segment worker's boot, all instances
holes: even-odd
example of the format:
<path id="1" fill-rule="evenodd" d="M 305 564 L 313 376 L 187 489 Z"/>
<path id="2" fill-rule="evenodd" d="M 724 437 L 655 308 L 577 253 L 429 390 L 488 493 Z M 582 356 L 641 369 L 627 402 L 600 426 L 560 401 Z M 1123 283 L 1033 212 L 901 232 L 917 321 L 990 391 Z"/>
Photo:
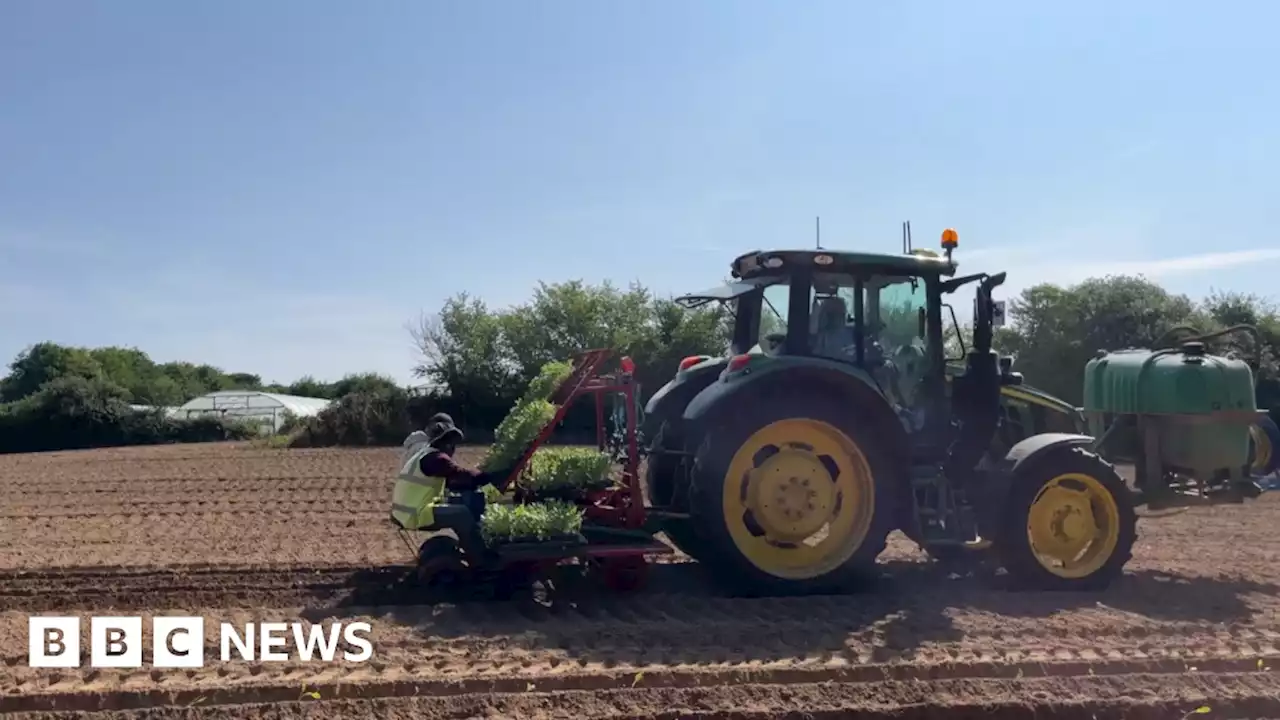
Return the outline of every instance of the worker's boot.
<path id="1" fill-rule="evenodd" d="M 459 533 L 459 539 L 468 566 L 475 570 L 483 571 L 498 566 L 500 558 L 496 552 L 487 546 L 477 529 L 470 533 Z"/>

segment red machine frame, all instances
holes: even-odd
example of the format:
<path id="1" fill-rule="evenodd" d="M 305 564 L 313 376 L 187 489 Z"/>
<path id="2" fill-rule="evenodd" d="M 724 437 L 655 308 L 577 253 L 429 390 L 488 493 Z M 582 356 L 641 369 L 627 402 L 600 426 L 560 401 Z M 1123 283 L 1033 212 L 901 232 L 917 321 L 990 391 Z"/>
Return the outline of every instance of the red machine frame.
<path id="1" fill-rule="evenodd" d="M 597 446 L 603 451 L 606 446 L 604 399 L 607 394 L 620 394 L 626 402 L 626 424 L 625 437 L 627 456 L 623 464 L 623 486 L 594 492 L 589 495 L 584 507 L 584 515 L 587 520 L 602 526 L 639 530 L 646 524 L 647 516 L 640 485 L 636 401 L 636 386 L 633 380 L 634 364 L 628 356 L 621 357 L 619 372 L 611 374 L 600 374 L 601 366 L 614 353 L 607 349 L 593 349 L 573 356 L 573 372 L 548 398 L 556 407 L 556 414 L 519 459 L 513 470 L 513 477 L 519 475 L 535 451 L 546 442 L 572 405 L 582 396 L 591 394 L 595 401 Z M 592 555 L 608 554 L 608 550 L 617 550 L 619 554 L 633 554 L 630 548 L 599 548 L 602 553 L 591 552 Z"/>
<path id="2" fill-rule="evenodd" d="M 674 554 L 671 547 L 653 537 L 646 525 L 648 518 L 640 485 L 637 398 L 633 361 L 628 357 L 621 357 L 619 372 L 603 375 L 600 369 L 613 352 L 607 349 L 594 349 L 574 355 L 572 372 L 548 398 L 556 407 L 555 414 L 521 456 L 512 470 L 511 480 L 518 478 L 535 451 L 545 443 L 576 400 L 589 393 L 595 400 L 597 446 L 603 451 L 606 447 L 604 397 L 608 394 L 620 394 L 626 402 L 625 442 L 628 456 L 623 463 L 623 485 L 591 493 L 580 502 L 584 512 L 583 535 L 591 534 L 585 545 L 532 544 L 520 550 L 508 545 L 503 557 L 503 572 L 510 576 L 533 573 L 573 558 L 588 562 L 602 571 L 606 585 L 620 591 L 634 590 L 644 584 L 648 567 L 645 556 Z"/>

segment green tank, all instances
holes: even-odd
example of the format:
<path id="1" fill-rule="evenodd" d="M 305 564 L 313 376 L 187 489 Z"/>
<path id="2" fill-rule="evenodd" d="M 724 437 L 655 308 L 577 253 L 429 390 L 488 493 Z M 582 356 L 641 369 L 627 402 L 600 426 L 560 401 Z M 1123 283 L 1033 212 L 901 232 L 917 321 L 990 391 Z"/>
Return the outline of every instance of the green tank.
<path id="1" fill-rule="evenodd" d="M 1127 350 L 1109 353 L 1090 361 L 1085 368 L 1084 407 L 1091 434 L 1099 435 L 1123 416 L 1136 416 L 1138 423 L 1125 423 L 1115 446 L 1123 456 L 1136 457 L 1143 453 L 1138 439 L 1143 427 L 1154 429 L 1158 442 L 1158 463 L 1166 469 L 1179 471 L 1204 480 L 1227 473 L 1233 475 L 1248 464 L 1249 426 L 1258 418 L 1251 368 L 1244 361 L 1206 354 L 1203 342 L 1188 342 L 1177 348 L 1161 350 Z"/>

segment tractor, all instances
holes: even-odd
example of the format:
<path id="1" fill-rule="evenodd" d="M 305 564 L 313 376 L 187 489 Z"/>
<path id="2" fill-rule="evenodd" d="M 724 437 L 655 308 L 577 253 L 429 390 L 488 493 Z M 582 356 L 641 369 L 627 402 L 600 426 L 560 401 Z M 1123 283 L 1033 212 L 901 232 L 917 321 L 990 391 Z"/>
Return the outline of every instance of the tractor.
<path id="1" fill-rule="evenodd" d="M 1184 503 L 1236 501 L 1257 495 L 1257 487 L 1235 470 L 1209 478 L 1218 494 L 1170 488 L 1185 469 L 1153 460 L 1147 482 L 1132 490 L 1102 453 L 1101 440 L 1085 433 L 1084 410 L 1026 386 L 1011 361 L 992 350 L 993 329 L 1001 323 L 992 292 L 1005 281 L 1005 273 L 957 275 L 957 234 L 949 229 L 942 234 L 942 253 L 920 248 L 897 254 L 811 250 L 752 251 L 733 259 L 729 283 L 677 299 L 687 309 L 720 302 L 732 312 L 732 336 L 726 357 L 685 357 L 671 380 L 654 394 L 644 409 L 645 486 L 653 514 L 664 518 L 663 531 L 674 546 L 704 564 L 723 583 L 744 593 L 773 595 L 839 591 L 869 576 L 892 530 L 901 530 L 937 558 L 972 552 L 992 553 L 1020 588 L 1074 590 L 1103 588 L 1120 575 L 1136 541 L 1136 507 L 1157 496 L 1185 498 Z M 944 336 L 958 325 L 949 299 L 970 284 L 975 286 L 972 345 L 947 358 Z M 1108 407 L 1096 417 L 1121 425 L 1126 408 Z M 1012 417 L 1020 402 L 1032 422 Z M 1257 413 L 1251 405 L 1238 409 L 1254 423 Z"/>

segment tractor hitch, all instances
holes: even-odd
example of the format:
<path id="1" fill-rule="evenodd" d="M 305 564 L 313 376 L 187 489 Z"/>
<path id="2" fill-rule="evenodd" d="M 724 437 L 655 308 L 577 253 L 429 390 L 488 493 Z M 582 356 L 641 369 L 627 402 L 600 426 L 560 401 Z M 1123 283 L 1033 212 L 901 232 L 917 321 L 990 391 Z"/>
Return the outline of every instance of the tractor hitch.
<path id="1" fill-rule="evenodd" d="M 1240 504 L 1258 497 L 1265 491 L 1260 485 L 1252 480 L 1237 480 L 1207 489 L 1202 492 L 1177 488 L 1167 488 L 1148 492 L 1140 491 L 1135 494 L 1135 503 L 1146 507 L 1153 511 L 1192 507 L 1203 507 L 1230 504 Z"/>

